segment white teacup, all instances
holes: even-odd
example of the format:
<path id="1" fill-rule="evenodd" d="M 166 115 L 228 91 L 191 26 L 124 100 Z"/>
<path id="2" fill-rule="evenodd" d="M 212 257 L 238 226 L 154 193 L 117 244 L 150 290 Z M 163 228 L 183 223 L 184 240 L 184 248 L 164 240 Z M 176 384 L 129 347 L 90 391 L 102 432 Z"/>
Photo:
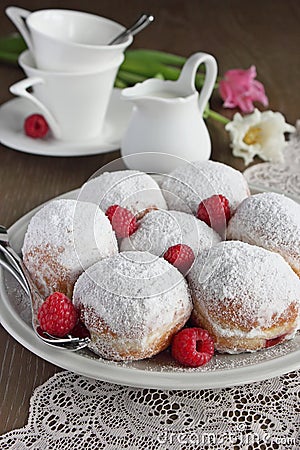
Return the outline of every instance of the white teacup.
<path id="1" fill-rule="evenodd" d="M 28 78 L 11 85 L 10 90 L 14 95 L 25 97 L 39 107 L 37 112 L 43 114 L 55 138 L 66 141 L 86 140 L 94 138 L 100 134 L 104 123 L 105 116 L 117 71 L 125 56 L 120 55 L 108 66 L 100 71 L 94 72 L 70 73 L 44 71 L 37 69 L 30 51 L 26 50 L 19 56 L 19 63 Z M 32 87 L 33 93 L 27 91 Z"/>
<path id="2" fill-rule="evenodd" d="M 100 70 L 122 55 L 127 47 L 132 43 L 133 38 L 130 34 L 123 43 L 115 45 L 107 45 L 109 41 L 125 30 L 123 26 L 106 18 L 83 12 L 63 9 L 46 9 L 33 12 L 20 8 L 11 6 L 6 9 L 6 13 L 16 26 L 22 35 L 33 55 L 38 68 L 43 70 L 68 72 Z"/>

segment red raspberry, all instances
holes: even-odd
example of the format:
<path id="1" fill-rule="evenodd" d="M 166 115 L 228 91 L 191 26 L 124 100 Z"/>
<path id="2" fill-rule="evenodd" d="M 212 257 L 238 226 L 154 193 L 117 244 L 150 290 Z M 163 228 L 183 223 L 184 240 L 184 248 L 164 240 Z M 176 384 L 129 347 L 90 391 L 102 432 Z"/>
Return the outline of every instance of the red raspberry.
<path id="1" fill-rule="evenodd" d="M 24 126 L 25 134 L 30 137 L 35 138 L 41 138 L 45 136 L 49 130 L 49 128 L 48 124 L 43 116 L 39 114 L 32 114 L 25 119 Z"/>
<path id="2" fill-rule="evenodd" d="M 183 244 L 178 244 L 168 248 L 168 250 L 164 253 L 163 257 L 170 263 L 176 267 L 181 273 L 185 275 L 188 271 L 193 263 L 195 258 L 193 250 L 187 245 Z"/>
<path id="3" fill-rule="evenodd" d="M 199 204 L 197 214 L 198 219 L 203 221 L 212 228 L 216 231 L 220 233 L 224 230 L 231 216 L 229 202 L 225 196 L 221 195 L 214 195 L 204 200 Z"/>
<path id="4" fill-rule="evenodd" d="M 199 328 L 184 328 L 175 335 L 172 342 L 171 352 L 174 359 L 186 366 L 193 367 L 198 367 L 204 365 L 209 362 L 214 354 L 214 343 L 212 338 L 206 330 Z"/>
<path id="5" fill-rule="evenodd" d="M 136 219 L 132 212 L 125 208 L 121 207 L 118 205 L 112 205 L 107 209 L 106 214 L 111 223 L 112 227 L 116 234 L 117 238 L 124 238 L 129 236 L 133 234 L 137 230 L 138 226 Z"/>
<path id="6" fill-rule="evenodd" d="M 62 293 L 56 292 L 47 297 L 38 312 L 38 319 L 40 324 L 41 330 L 57 337 L 62 337 L 69 333 L 76 325 L 78 318 L 78 314 L 71 300 Z"/>

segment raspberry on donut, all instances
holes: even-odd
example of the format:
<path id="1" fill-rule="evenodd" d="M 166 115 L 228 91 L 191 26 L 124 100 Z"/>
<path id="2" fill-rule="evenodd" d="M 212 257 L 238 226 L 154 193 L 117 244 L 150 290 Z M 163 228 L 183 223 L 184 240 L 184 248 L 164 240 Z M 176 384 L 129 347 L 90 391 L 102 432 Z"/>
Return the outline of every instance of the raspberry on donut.
<path id="1" fill-rule="evenodd" d="M 121 239 L 130 236 L 137 230 L 138 226 L 136 219 L 132 212 L 125 208 L 121 207 L 118 205 L 111 205 L 106 211 L 105 213 L 111 223 L 112 227 L 116 234 L 117 238 Z"/>
<path id="2" fill-rule="evenodd" d="M 188 246 L 184 244 L 178 244 L 168 248 L 164 255 L 164 259 L 166 260 L 180 271 L 184 275 L 186 275 L 192 265 L 194 261 L 195 257 L 193 250 Z"/>
<path id="3" fill-rule="evenodd" d="M 197 212 L 197 218 L 203 221 L 221 235 L 223 235 L 225 231 L 228 222 L 231 216 L 229 202 L 225 196 L 221 195 L 214 195 L 204 200 L 199 204 Z"/>

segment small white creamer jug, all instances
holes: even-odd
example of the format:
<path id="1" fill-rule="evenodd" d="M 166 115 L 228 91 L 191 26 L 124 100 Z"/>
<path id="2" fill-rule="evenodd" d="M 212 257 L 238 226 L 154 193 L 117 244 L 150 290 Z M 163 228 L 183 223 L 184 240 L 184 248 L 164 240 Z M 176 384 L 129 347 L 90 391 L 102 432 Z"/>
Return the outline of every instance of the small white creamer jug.
<path id="1" fill-rule="evenodd" d="M 121 144 L 121 153 L 125 160 L 133 168 L 149 172 L 162 172 L 166 173 L 174 169 L 174 165 L 168 163 L 168 158 L 159 158 L 159 154 L 170 155 L 176 158 L 170 160 L 185 161 L 208 160 L 211 153 L 211 143 L 209 134 L 203 119 L 203 112 L 213 90 L 217 75 L 217 64 L 215 58 L 211 55 L 199 52 L 190 56 L 184 65 L 177 81 L 166 81 L 159 79 L 149 79 L 130 88 L 123 89 L 121 99 L 132 101 L 134 106 L 131 118 Z M 195 78 L 198 68 L 203 62 L 206 67 L 206 74 L 204 84 L 199 95 L 195 87 Z M 136 158 L 139 164 L 135 164 L 135 154 L 140 156 Z M 145 158 L 140 158 L 141 154 L 145 154 Z M 147 158 L 146 153 L 152 156 Z M 157 158 L 153 157 L 157 153 Z"/>

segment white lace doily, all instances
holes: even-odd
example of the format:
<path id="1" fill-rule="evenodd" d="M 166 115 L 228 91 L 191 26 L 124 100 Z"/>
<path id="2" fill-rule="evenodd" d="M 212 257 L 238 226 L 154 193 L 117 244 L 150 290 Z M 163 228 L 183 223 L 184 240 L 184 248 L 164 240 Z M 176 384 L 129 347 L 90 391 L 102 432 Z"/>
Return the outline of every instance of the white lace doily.
<path id="1" fill-rule="evenodd" d="M 300 449 L 299 430 L 299 372 L 292 372 L 287 375 L 257 383 L 232 388 L 194 391 L 160 391 L 149 389 L 135 389 L 92 380 L 64 371 L 53 376 L 43 385 L 37 388 L 31 399 L 28 425 L 21 429 L 10 432 L 0 437 L 0 449 L 5 450 L 71 450 L 79 449 L 92 450 L 104 449 L 115 450 L 187 450 L 200 449 L 237 450 L 272 449 L 296 450 Z"/>
<path id="2" fill-rule="evenodd" d="M 270 163 L 263 163 L 255 165 L 245 170 L 244 174 L 248 182 L 251 186 L 260 190 L 272 190 L 291 195 L 293 197 L 297 200 L 300 200 L 300 119 L 296 125 L 296 132 L 290 135 L 290 139 L 284 151 L 284 163 L 280 164 Z"/>

